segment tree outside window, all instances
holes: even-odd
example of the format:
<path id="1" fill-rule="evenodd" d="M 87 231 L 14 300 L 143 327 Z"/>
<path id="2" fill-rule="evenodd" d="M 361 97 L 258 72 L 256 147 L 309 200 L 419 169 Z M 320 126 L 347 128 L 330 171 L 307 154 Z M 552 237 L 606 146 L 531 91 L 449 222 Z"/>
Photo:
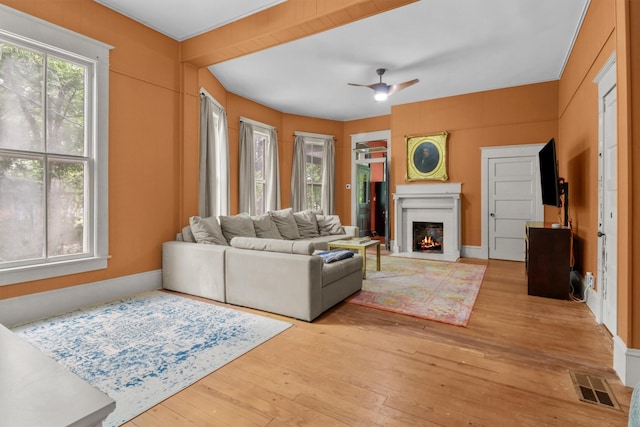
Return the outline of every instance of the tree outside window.
<path id="1" fill-rule="evenodd" d="M 265 133 L 257 131 L 254 131 L 253 137 L 254 147 L 254 175 L 255 197 L 255 207 L 256 215 L 260 215 L 266 213 L 265 186 L 266 181 L 265 176 L 265 149 L 270 136 Z"/>
<path id="2" fill-rule="evenodd" d="M 90 161 L 85 126 L 86 118 L 88 65 L 47 51 L 0 39 L 0 267 L 8 264 L 29 264 L 48 258 L 88 253 L 87 210 Z"/>
<path id="3" fill-rule="evenodd" d="M 305 164 L 306 186 L 306 192 L 307 208 L 310 209 L 318 210 L 322 209 L 321 201 L 322 193 L 322 183 L 323 173 L 322 169 L 323 157 L 323 145 L 321 142 L 309 141 L 305 141 Z"/>

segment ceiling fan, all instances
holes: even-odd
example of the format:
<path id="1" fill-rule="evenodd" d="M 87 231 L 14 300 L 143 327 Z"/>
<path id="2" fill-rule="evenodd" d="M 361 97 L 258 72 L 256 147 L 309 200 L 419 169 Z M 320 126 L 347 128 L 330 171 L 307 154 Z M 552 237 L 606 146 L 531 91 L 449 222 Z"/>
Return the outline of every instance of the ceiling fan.
<path id="1" fill-rule="evenodd" d="M 386 71 L 386 69 L 380 68 L 375 71 L 380 77 L 380 82 L 372 84 L 366 85 L 364 84 L 348 83 L 348 85 L 357 86 L 361 86 L 368 87 L 374 90 L 374 99 L 377 101 L 383 101 L 393 94 L 405 88 L 415 84 L 419 82 L 419 79 L 415 79 L 401 83 L 392 85 L 389 85 L 383 82 L 382 81 L 382 76 Z"/>

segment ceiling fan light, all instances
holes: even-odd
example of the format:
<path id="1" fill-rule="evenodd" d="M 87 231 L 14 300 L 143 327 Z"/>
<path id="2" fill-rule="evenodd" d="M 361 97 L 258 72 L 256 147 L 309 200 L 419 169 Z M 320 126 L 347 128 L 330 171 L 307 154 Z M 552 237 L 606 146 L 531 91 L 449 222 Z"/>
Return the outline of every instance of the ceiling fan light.
<path id="1" fill-rule="evenodd" d="M 387 93 L 384 91 L 376 91 L 374 95 L 374 99 L 377 101 L 382 102 L 380 101 L 385 101 L 388 97 Z"/>

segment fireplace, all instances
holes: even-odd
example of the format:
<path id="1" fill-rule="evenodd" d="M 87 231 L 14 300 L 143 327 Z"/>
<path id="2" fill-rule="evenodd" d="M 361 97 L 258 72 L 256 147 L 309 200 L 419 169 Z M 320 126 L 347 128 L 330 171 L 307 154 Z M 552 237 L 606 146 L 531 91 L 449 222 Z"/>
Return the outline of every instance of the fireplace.
<path id="1" fill-rule="evenodd" d="M 460 205 L 461 183 L 433 183 L 431 184 L 400 184 L 396 186 L 396 192 L 393 196 L 395 204 L 393 253 L 403 256 L 448 261 L 456 261 L 460 258 L 461 244 L 460 219 Z"/>
<path id="2" fill-rule="evenodd" d="M 444 253 L 443 248 L 444 237 L 443 230 L 443 222 L 431 222 L 415 221 L 412 226 L 413 230 L 413 243 L 412 247 L 414 252 L 429 253 L 435 253 L 440 254 Z"/>

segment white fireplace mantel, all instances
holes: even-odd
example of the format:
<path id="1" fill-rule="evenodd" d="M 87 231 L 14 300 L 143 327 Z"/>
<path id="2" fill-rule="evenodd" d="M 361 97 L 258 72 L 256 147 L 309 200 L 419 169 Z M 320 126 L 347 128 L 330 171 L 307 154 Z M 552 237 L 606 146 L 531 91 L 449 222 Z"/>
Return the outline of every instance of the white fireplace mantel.
<path id="1" fill-rule="evenodd" d="M 461 243 L 460 220 L 460 203 L 461 183 L 436 183 L 432 184 L 417 184 L 397 185 L 393 196 L 395 204 L 394 229 L 394 238 L 393 253 L 399 255 L 447 261 L 456 261 L 460 258 Z M 443 243 L 443 253 L 436 253 L 414 252 L 412 247 L 413 243 L 413 222 L 438 222 L 443 223 L 444 238 Z"/>

